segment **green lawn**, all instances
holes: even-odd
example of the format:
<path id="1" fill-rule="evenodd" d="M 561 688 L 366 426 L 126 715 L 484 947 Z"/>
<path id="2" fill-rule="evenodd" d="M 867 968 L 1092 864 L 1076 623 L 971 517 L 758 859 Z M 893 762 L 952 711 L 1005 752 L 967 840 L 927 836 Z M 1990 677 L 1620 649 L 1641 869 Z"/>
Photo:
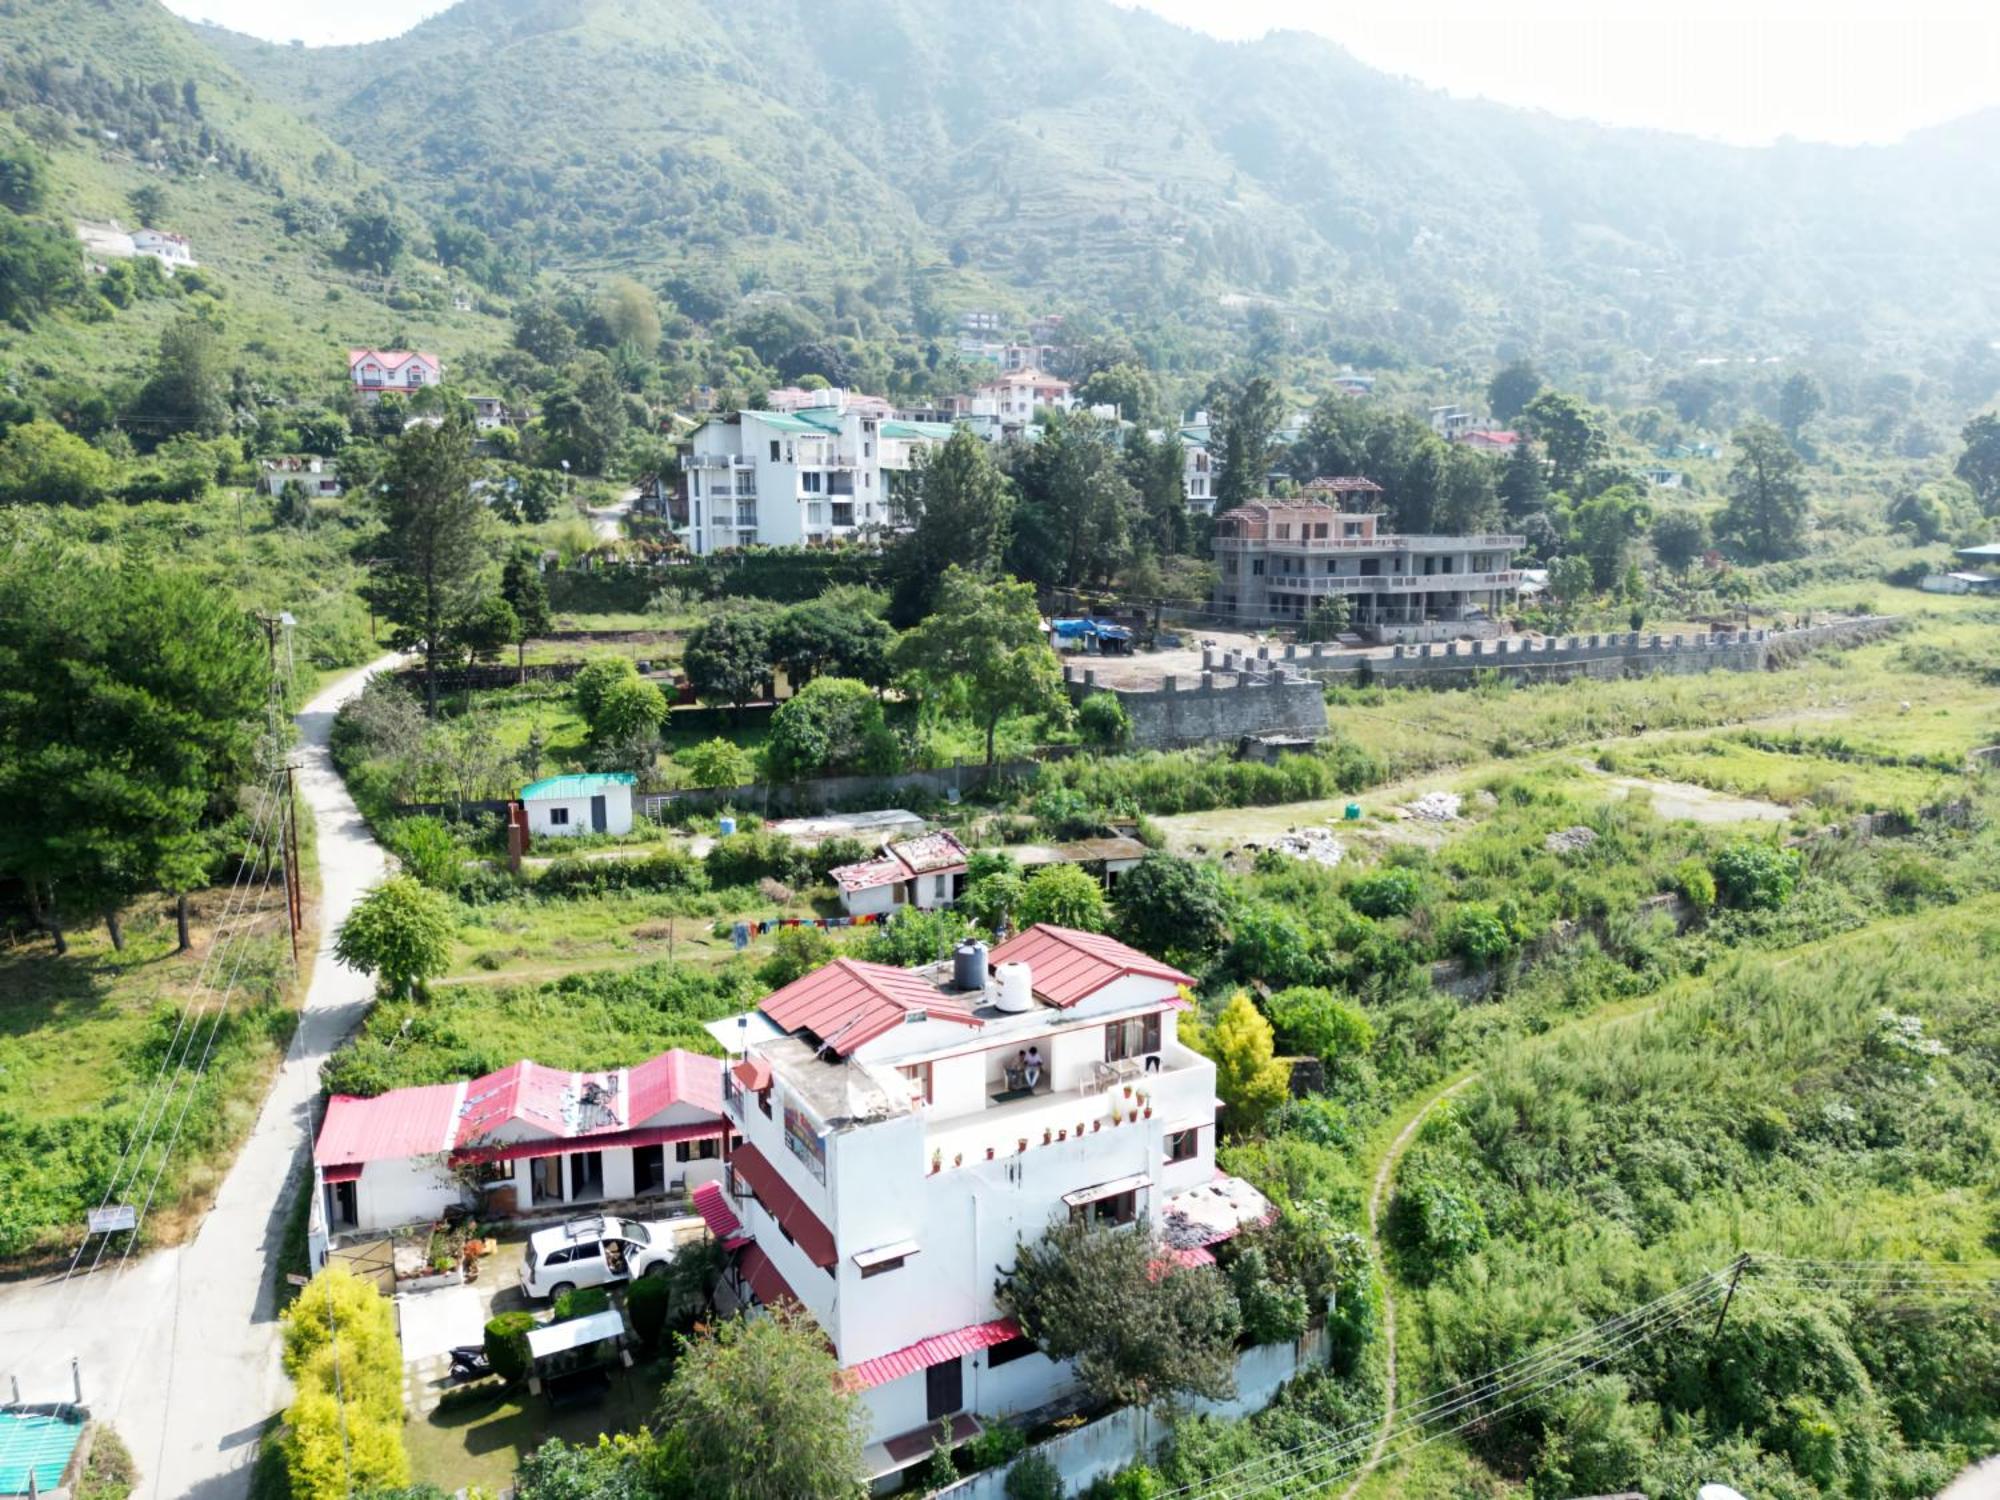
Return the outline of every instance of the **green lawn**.
<path id="1" fill-rule="evenodd" d="M 636 1430 L 650 1418 L 658 1402 L 659 1384 L 646 1370 L 637 1368 L 615 1374 L 605 1399 L 594 1404 L 554 1412 L 541 1396 L 482 1389 L 445 1405 L 427 1417 L 406 1421 L 405 1432 L 413 1483 L 432 1483 L 449 1494 L 470 1485 L 495 1494 L 511 1485 L 520 1461 L 552 1437 L 576 1444 L 593 1445 L 599 1436 Z"/>

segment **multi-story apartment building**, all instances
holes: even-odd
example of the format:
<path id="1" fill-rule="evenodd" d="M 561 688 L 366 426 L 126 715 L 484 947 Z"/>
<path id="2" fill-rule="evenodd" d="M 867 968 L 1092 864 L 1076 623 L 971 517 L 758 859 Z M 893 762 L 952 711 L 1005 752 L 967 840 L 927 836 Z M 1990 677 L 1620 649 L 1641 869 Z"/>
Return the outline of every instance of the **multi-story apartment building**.
<path id="1" fill-rule="evenodd" d="M 709 419 L 693 433 L 681 463 L 687 475 L 686 513 L 677 531 L 688 550 L 700 555 L 751 545 L 818 545 L 857 535 L 884 533 L 898 525 L 893 488 L 896 477 L 911 468 L 915 450 L 950 437 L 949 425 L 896 421 L 871 400 L 851 400 L 838 389 L 815 393 L 820 403 L 785 412 L 745 410 Z"/>
<path id="2" fill-rule="evenodd" d="M 1218 570 L 1214 608 L 1249 625 L 1304 620 L 1317 600 L 1336 593 L 1348 596 L 1353 627 L 1384 641 L 1472 632 L 1494 619 L 1513 598 L 1523 576 L 1512 565 L 1513 553 L 1525 545 L 1523 536 L 1499 534 L 1456 536 L 1396 534 L 1379 531 L 1381 517 L 1316 503 L 1263 501 L 1232 509 L 1218 518 L 1211 546 Z"/>
<path id="3" fill-rule="evenodd" d="M 1102 935 L 1036 925 L 992 951 L 965 944 L 951 962 L 909 970 L 841 958 L 767 996 L 753 1013 L 709 1027 L 733 1054 L 724 1076 L 724 1115 L 743 1142 L 729 1153 L 725 1184 L 702 1189 L 695 1202 L 732 1254 L 724 1285 L 745 1305 L 792 1299 L 815 1318 L 871 1413 L 871 1466 L 878 1478 L 925 1457 L 942 1421 L 960 1442 L 979 1430 L 979 1420 L 1035 1408 L 1072 1390 L 1073 1370 L 1042 1355 L 997 1304 L 995 1285 L 1022 1243 L 1071 1218 L 1106 1225 L 1154 1223 L 1181 1264 L 1209 1263 L 1208 1248 L 1270 1212 L 1254 1188 L 1215 1171 L 1215 1067 L 1176 1039 L 1186 974 Z"/>

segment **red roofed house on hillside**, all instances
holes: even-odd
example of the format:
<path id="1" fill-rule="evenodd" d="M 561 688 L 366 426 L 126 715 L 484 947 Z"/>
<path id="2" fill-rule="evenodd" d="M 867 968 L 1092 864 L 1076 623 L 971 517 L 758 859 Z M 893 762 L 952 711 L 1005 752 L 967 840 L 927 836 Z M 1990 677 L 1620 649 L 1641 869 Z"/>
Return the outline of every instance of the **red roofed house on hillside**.
<path id="1" fill-rule="evenodd" d="M 329 1232 L 378 1231 L 433 1219 L 466 1199 L 461 1177 L 470 1168 L 480 1179 L 477 1217 L 670 1196 L 720 1174 L 725 1125 L 721 1117 L 721 1061 L 676 1048 L 630 1068 L 571 1073 L 524 1060 L 472 1081 L 395 1090 L 369 1099 L 338 1095 L 329 1100 L 313 1153 Z"/>
<path id="2" fill-rule="evenodd" d="M 752 1012 L 708 1027 L 731 1055 L 722 1078 L 725 1120 L 743 1143 L 731 1149 L 721 1203 L 704 1191 L 699 1210 L 729 1251 L 723 1298 L 743 1306 L 793 1300 L 817 1321 L 870 1414 L 869 1470 L 880 1481 L 925 1458 L 944 1423 L 959 1443 L 991 1420 L 1039 1407 L 1076 1389 L 1075 1370 L 1044 1356 L 999 1307 L 993 1285 L 1018 1244 L 1067 1219 L 1112 1226 L 1150 1220 L 1172 1248 L 1171 1268 L 1206 1263 L 1211 1246 L 1269 1211 L 1252 1187 L 1215 1171 L 1215 1067 L 1176 1038 L 1186 973 L 1104 935 L 1038 924 L 991 951 L 970 943 L 940 963 L 905 969 L 841 958 L 773 992 Z"/>
<path id="3" fill-rule="evenodd" d="M 442 363 L 435 354 L 419 351 L 391 351 L 368 349 L 349 349 L 350 380 L 354 389 L 366 399 L 373 400 L 385 392 L 408 393 L 439 383 L 442 377 Z"/>

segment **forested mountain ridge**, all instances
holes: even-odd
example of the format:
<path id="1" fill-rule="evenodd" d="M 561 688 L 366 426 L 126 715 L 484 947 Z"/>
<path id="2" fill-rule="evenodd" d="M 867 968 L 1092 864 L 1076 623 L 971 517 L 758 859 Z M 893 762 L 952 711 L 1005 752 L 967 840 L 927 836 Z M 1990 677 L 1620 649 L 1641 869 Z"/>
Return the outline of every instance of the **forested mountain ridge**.
<path id="1" fill-rule="evenodd" d="M 1580 123 L 1443 95 L 1371 70 L 1323 39 L 1292 33 L 1227 45 L 1098 0 L 989 9 L 870 0 L 467 0 L 401 37 L 361 47 L 306 50 L 200 31 L 271 97 L 296 106 L 426 208 L 448 208 L 541 266 L 671 277 L 691 315 L 749 290 L 867 289 L 869 306 L 939 325 L 958 307 L 1099 307 L 1141 322 L 1226 320 L 1231 309 L 1266 298 L 1293 315 L 1330 314 L 1329 336 L 1444 358 L 1468 346 L 1627 343 L 1661 354 L 1796 354 L 1808 348 L 1897 361 L 1991 326 L 2000 276 L 1983 250 L 2000 224 L 1990 180 L 1992 118 L 1963 121 L 1881 149 L 1783 143 L 1762 151 Z"/>
<path id="2" fill-rule="evenodd" d="M 163 330 L 192 317 L 212 333 L 237 411 L 283 397 L 322 397 L 345 383 L 345 347 L 410 338 L 458 352 L 496 345 L 505 338 L 496 307 L 454 306 L 446 270 L 385 255 L 379 232 L 388 226 L 378 175 L 290 108 L 266 98 L 154 0 L 12 0 L 0 5 L 0 153 L 11 175 L 0 205 L 0 239 L 7 251 L 0 302 L 0 389 L 34 398 L 84 436 L 95 436 L 119 416 L 143 442 L 152 434 L 121 407 L 149 371 Z M 105 252 L 77 253 L 77 226 L 115 222 L 128 230 L 145 225 L 187 235 L 199 267 L 163 279 L 149 261 L 109 261 L 107 274 L 93 268 Z"/>

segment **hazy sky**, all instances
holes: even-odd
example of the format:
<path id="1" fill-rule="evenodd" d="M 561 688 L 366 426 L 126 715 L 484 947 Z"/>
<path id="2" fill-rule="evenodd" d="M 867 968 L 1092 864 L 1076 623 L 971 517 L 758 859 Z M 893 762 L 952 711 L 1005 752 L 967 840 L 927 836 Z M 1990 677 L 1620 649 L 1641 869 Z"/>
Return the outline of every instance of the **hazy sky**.
<path id="1" fill-rule="evenodd" d="M 1280 27 L 1315 31 L 1334 39 L 1374 66 L 1461 94 L 1619 124 L 1652 126 L 1746 143 L 1764 143 L 1783 135 L 1845 143 L 1893 140 L 1915 128 L 2000 104 L 2000 5 L 1977 0 L 1604 0 L 1271 0 L 1123 0 L 1225 38 L 1249 38 Z M 173 11 L 282 41 L 353 42 L 393 35 L 446 6 L 436 0 L 165 0 Z"/>

